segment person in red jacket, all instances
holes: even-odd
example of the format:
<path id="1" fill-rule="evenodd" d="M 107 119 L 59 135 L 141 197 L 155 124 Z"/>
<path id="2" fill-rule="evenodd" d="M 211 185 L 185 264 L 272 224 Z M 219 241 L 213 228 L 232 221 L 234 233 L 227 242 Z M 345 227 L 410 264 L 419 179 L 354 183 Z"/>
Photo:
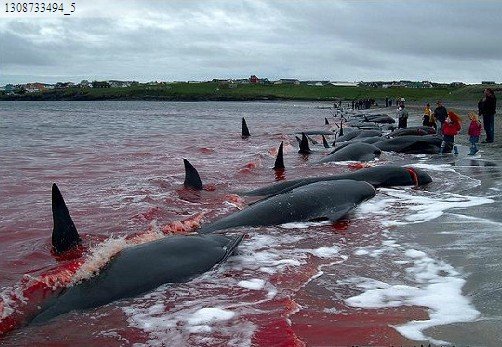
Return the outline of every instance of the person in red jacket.
<path id="1" fill-rule="evenodd" d="M 473 155 L 477 153 L 478 151 L 476 144 L 479 142 L 482 126 L 480 122 L 479 121 L 478 115 L 473 112 L 469 112 L 469 117 L 471 121 L 468 129 L 469 141 L 471 144 L 470 151 L 469 155 Z"/>
<path id="2" fill-rule="evenodd" d="M 461 117 L 452 111 L 448 111 L 448 115 L 443 125 L 442 131 L 443 135 L 443 140 L 441 145 L 440 154 L 446 153 L 450 153 L 453 147 L 454 154 L 458 154 L 457 148 L 454 144 L 454 139 L 455 135 L 457 135 L 461 128 Z"/>

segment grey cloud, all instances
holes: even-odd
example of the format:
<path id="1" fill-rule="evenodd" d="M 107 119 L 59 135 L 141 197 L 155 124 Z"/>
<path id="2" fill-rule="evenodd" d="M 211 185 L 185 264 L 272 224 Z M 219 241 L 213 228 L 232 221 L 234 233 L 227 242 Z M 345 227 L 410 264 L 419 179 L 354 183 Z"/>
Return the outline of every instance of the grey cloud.
<path id="1" fill-rule="evenodd" d="M 27 79 L 36 80 L 41 76 L 52 76 L 56 79 L 104 78 L 151 80 L 205 79 L 215 77 L 245 77 L 252 73 L 271 78 L 292 77 L 307 79 L 335 79 L 358 80 L 387 79 L 421 79 L 478 81 L 482 79 L 501 79 L 502 36 L 497 34 L 502 31 L 502 3 L 495 1 L 322 1 L 250 0 L 246 1 L 135 1 L 114 2 L 95 16 L 90 15 L 79 18 L 30 21 L 13 20 L 0 27 L 2 75 L 0 85 L 7 76 L 31 74 Z"/>

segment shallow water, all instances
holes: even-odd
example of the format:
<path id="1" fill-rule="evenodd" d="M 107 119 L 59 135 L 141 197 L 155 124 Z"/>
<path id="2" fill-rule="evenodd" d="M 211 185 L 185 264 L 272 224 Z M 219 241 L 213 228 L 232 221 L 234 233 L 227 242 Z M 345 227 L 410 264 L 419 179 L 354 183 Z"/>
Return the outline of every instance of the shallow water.
<path id="1" fill-rule="evenodd" d="M 327 129 L 323 117 L 331 117 L 330 110 L 318 108 L 321 103 L 275 102 L 232 103 L 214 102 L 188 103 L 155 102 L 1 102 L 0 107 L 1 176 L 0 185 L 0 246 L 1 326 L 5 329 L 11 317 L 16 328 L 2 338 L 7 345 L 28 345 L 36 343 L 86 344 L 91 337 L 96 344 L 195 345 L 408 345 L 424 343 L 491 346 L 500 341 L 502 270 L 500 255 L 502 223 L 499 208 L 501 182 L 500 155 L 492 148 L 481 151 L 474 159 L 464 159 L 466 148 L 461 148 L 460 158 L 385 154 L 372 166 L 392 162 L 413 163 L 429 171 L 435 182 L 424 188 L 379 189 L 375 198 L 364 203 L 338 223 L 296 223 L 275 227 L 234 230 L 247 233 L 238 253 L 221 266 L 185 284 L 167 285 L 147 294 L 94 309 L 60 316 L 44 325 L 23 327 L 22 323 L 52 291 L 39 287 L 39 282 L 61 288 L 92 273 L 124 246 L 139 243 L 173 230 L 204 223 L 237 210 L 253 200 L 237 196 L 239 191 L 256 188 L 278 180 L 272 168 L 279 143 L 285 141 L 285 179 L 345 172 L 356 169 L 347 163 L 314 164 L 325 153 L 320 146 L 308 159 L 298 154 L 293 132 L 304 129 Z M 50 190 L 52 182 L 58 183 L 87 250 L 78 261 L 55 259 L 50 252 L 51 213 Z M 188 158 L 200 173 L 206 189 L 197 193 L 183 190 L 184 175 L 182 158 Z M 240 135 L 240 117 L 246 117 L 252 136 L 244 141 Z"/>

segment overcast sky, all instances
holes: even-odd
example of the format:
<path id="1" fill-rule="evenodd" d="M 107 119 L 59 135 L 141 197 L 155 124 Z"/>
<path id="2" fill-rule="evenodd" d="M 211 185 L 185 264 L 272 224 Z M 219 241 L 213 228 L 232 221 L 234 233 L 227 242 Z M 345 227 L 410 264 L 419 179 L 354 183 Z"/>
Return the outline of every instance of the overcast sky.
<path id="1" fill-rule="evenodd" d="M 315 80 L 365 81 L 374 80 L 429 80 L 441 82 L 462 81 L 472 83 L 488 80 L 502 81 L 502 1 L 452 1 L 384 1 L 265 0 L 189 1 L 75 0 L 77 10 L 69 17 L 60 14 L 21 16 L 6 13 L 3 2 L 0 17 L 0 84 L 41 81 L 45 82 L 118 79 L 143 81 L 208 80 L 215 78 L 246 78 L 253 74 L 271 79 L 288 78 Z"/>

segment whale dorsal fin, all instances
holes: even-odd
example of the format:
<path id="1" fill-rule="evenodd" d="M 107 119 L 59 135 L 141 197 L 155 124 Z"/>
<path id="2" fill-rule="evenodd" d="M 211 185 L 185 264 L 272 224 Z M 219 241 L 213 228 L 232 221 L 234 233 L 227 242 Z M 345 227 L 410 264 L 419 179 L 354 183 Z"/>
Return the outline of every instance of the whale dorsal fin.
<path id="1" fill-rule="evenodd" d="M 250 135 L 249 130 L 245 119 L 243 116 L 242 121 L 242 137 L 245 138 L 249 137 Z"/>
<path id="2" fill-rule="evenodd" d="M 319 143 L 308 135 L 306 135 L 308 140 L 314 145 L 318 144 Z"/>
<path id="3" fill-rule="evenodd" d="M 196 190 L 202 190 L 203 186 L 200 176 L 198 172 L 191 164 L 187 159 L 183 159 L 184 163 L 185 171 L 185 179 L 184 184 L 185 188 L 193 189 Z"/>
<path id="4" fill-rule="evenodd" d="M 330 148 L 330 146 L 327 141 L 324 135 L 322 135 L 322 139 L 324 148 Z"/>
<path id="5" fill-rule="evenodd" d="M 282 141 L 279 147 L 273 170 L 283 170 L 285 169 L 283 157 L 283 143 Z"/>
<path id="6" fill-rule="evenodd" d="M 298 153 L 304 154 L 308 154 L 311 153 L 309 146 L 308 139 L 304 132 L 303 134 L 302 132 L 302 138 L 300 144 L 300 148 Z"/>
<path id="7" fill-rule="evenodd" d="M 325 125 L 329 125 L 330 124 L 327 118 L 325 116 Z"/>
<path id="8" fill-rule="evenodd" d="M 332 144 L 332 147 L 336 147 L 337 132 L 336 134 L 335 132 L 334 136 L 334 140 Z"/>
<path id="9" fill-rule="evenodd" d="M 53 249 L 56 254 L 60 254 L 78 245 L 82 242 L 76 228 L 71 218 L 67 207 L 59 189 L 55 183 L 52 186 L 52 204 L 53 222 L 52 243 Z"/>

